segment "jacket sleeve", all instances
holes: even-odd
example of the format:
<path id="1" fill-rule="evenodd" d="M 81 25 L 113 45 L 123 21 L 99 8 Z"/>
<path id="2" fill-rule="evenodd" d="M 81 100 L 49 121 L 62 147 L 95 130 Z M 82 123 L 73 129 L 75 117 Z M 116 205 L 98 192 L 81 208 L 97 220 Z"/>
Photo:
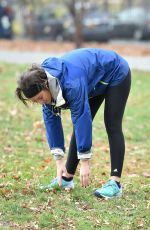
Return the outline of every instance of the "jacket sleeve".
<path id="1" fill-rule="evenodd" d="M 71 112 L 72 121 L 74 126 L 76 140 L 77 146 L 78 155 L 78 159 L 86 159 L 91 158 L 92 152 L 91 154 L 92 138 L 92 123 L 91 112 L 89 104 L 87 91 L 85 81 L 84 83 L 83 79 L 78 79 L 78 84 L 74 87 L 69 89 L 67 93 L 67 100 L 68 100 Z"/>
<path id="2" fill-rule="evenodd" d="M 59 115 L 55 114 L 56 111 L 53 112 L 52 110 L 52 106 L 48 105 L 43 105 L 42 109 L 44 122 L 45 123 L 46 133 L 48 143 L 51 150 L 51 152 L 56 160 L 62 157 L 63 157 L 65 149 L 64 144 L 64 135 L 61 121 L 61 117 Z"/>

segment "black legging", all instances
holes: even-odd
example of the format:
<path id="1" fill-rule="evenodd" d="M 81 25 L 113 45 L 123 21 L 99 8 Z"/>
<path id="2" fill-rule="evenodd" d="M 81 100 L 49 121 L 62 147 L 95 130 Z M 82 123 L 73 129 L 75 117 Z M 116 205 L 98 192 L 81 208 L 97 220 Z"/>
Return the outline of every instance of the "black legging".
<path id="1" fill-rule="evenodd" d="M 131 81 L 131 75 L 130 70 L 126 78 L 119 85 L 115 86 L 109 87 L 105 93 L 105 94 L 94 97 L 89 99 L 89 101 L 91 112 L 92 120 L 93 120 L 96 114 L 104 99 L 105 99 L 104 120 L 109 142 L 110 149 L 111 165 L 111 176 L 116 176 L 121 177 L 125 151 L 125 147 L 124 138 L 122 130 L 122 121 L 126 103 L 130 91 Z M 74 130 L 73 132 L 70 144 L 68 156 L 66 164 L 66 168 L 68 173 L 74 175 L 79 161 L 77 157 L 77 150 L 75 136 Z"/>

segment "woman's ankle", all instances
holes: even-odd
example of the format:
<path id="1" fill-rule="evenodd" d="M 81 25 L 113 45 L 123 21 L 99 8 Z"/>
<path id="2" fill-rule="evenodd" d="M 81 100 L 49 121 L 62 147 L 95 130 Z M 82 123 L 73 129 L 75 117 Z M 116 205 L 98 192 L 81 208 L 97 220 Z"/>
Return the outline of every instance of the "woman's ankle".
<path id="1" fill-rule="evenodd" d="M 120 180 L 121 178 L 117 176 L 110 176 L 111 181 L 112 180 L 116 180 L 114 181 L 120 182 Z"/>
<path id="2" fill-rule="evenodd" d="M 75 176 L 72 174 L 70 174 L 66 171 L 63 175 L 64 177 L 69 178 L 73 178 Z"/>

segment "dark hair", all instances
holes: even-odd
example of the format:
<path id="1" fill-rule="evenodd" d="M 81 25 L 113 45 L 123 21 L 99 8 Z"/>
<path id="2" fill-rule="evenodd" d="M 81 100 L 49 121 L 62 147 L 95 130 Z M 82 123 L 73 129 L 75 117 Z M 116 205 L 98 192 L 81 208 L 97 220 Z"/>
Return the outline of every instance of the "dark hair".
<path id="1" fill-rule="evenodd" d="M 21 100 L 27 107 L 27 102 L 25 101 L 29 100 L 24 96 L 23 91 L 24 90 L 26 90 L 33 85 L 38 85 L 43 89 L 49 88 L 48 87 L 47 76 L 44 70 L 39 66 L 35 64 L 33 64 L 27 71 L 21 74 L 17 82 L 17 87 L 15 93 L 18 99 Z"/>

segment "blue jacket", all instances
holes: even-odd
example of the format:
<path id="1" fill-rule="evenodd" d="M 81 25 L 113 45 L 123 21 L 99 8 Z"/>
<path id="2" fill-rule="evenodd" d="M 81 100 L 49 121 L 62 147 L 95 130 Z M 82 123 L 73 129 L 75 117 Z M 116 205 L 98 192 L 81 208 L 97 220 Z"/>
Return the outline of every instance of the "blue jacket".
<path id="1" fill-rule="evenodd" d="M 57 58 L 53 57 L 47 58 L 41 65 L 44 70 L 52 76 L 56 78 L 59 83 L 62 93 L 64 99 L 67 103 L 70 109 L 71 113 L 72 120 L 75 132 L 77 146 L 78 156 L 79 159 L 91 157 L 92 135 L 92 121 L 88 98 L 105 93 L 106 89 L 114 86 L 120 84 L 128 74 L 129 67 L 126 61 L 115 52 L 101 49 L 87 48 L 82 48 L 69 52 L 61 57 Z M 64 143 L 64 139 L 63 130 L 61 122 L 61 117 L 54 112 L 58 110 L 57 106 L 55 108 L 51 105 L 43 105 L 43 114 L 46 130 L 48 142 L 51 150 L 55 149 L 59 150 L 63 152 L 65 150 Z"/>

